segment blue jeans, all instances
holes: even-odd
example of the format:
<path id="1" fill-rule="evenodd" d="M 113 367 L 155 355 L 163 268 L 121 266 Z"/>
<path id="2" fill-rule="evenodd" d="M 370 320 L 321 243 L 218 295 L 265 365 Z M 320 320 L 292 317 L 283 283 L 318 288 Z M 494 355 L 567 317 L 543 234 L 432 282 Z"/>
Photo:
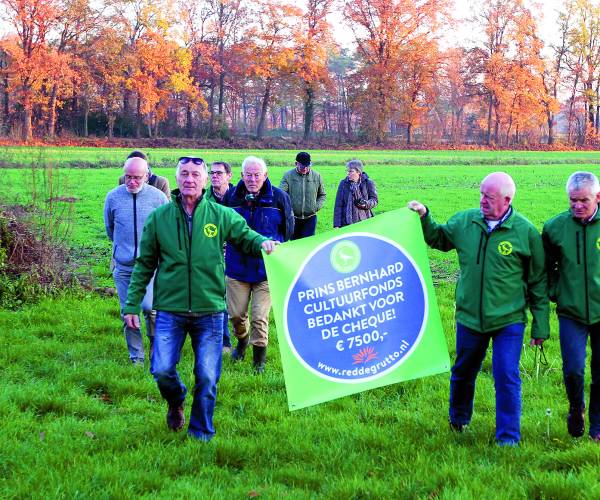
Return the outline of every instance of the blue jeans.
<path id="1" fill-rule="evenodd" d="M 473 404 L 476 378 L 480 370 L 491 338 L 493 347 L 492 368 L 496 394 L 496 441 L 500 444 L 516 444 L 520 441 L 521 385 L 519 365 L 525 325 L 521 323 L 513 324 L 489 333 L 481 333 L 470 329 L 457 322 L 456 343 L 457 358 L 452 370 L 450 385 L 450 401 L 449 418 L 452 423 L 465 425 L 470 423 L 473 411 Z"/>
<path id="2" fill-rule="evenodd" d="M 123 329 L 125 336 L 131 361 L 135 363 L 144 363 L 144 349 L 141 330 L 129 328 L 123 321 Z M 121 317 L 123 320 L 123 310 L 126 304 L 128 288 L 133 270 L 133 268 L 114 267 L 113 275 L 120 303 Z M 153 283 L 154 279 L 153 277 L 146 289 L 146 293 L 143 299 L 141 307 L 146 321 L 146 333 L 150 337 L 154 330 L 154 317 L 152 312 L 153 292 Z"/>
<path id="3" fill-rule="evenodd" d="M 227 311 L 226 310 L 223 314 L 223 347 L 227 347 L 232 348 L 231 339 L 229 328 L 229 316 Z"/>
<path id="4" fill-rule="evenodd" d="M 151 372 L 155 379 L 161 394 L 170 406 L 178 406 L 183 404 L 187 393 L 187 388 L 182 382 L 176 369 L 187 334 L 190 335 L 194 358 L 194 369 L 195 381 L 192 406 L 187 433 L 196 438 L 209 441 L 215 433 L 213 418 L 217 392 L 217 383 L 220 377 L 222 360 L 223 316 L 222 312 L 193 317 L 189 317 L 164 311 L 157 311 L 155 339 L 151 362 Z"/>
<path id="5" fill-rule="evenodd" d="M 591 355 L 591 376 L 589 410 L 590 427 L 589 432 L 592 437 L 600 434 L 600 322 L 589 326 L 572 319 L 559 315 L 560 344 L 563 363 L 563 378 L 570 406 L 575 409 L 581 408 L 585 405 L 584 390 L 584 378 L 586 359 L 586 350 L 588 335 L 590 339 Z"/>
<path id="6" fill-rule="evenodd" d="M 295 221 L 293 234 L 290 240 L 295 240 L 314 235 L 316 230 L 317 218 L 316 214 L 313 216 L 308 218 L 302 219 L 295 217 L 294 221 Z"/>

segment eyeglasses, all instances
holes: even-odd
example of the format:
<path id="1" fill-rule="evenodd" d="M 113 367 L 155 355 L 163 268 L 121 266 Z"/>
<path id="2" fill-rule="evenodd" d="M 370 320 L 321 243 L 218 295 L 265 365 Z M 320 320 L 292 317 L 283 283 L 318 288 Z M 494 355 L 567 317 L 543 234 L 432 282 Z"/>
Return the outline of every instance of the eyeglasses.
<path id="1" fill-rule="evenodd" d="M 302 163 L 298 163 L 296 164 L 298 169 L 306 169 L 310 168 L 312 164 L 306 165 L 300 164 Z"/>
<path id="2" fill-rule="evenodd" d="M 144 180 L 146 177 L 145 175 L 139 176 L 126 175 L 128 174 L 125 175 L 125 180 L 128 181 L 134 180 L 139 182 Z"/>
<path id="3" fill-rule="evenodd" d="M 196 165 L 201 165 L 205 164 L 203 159 L 198 157 L 193 157 L 183 156 L 178 159 L 178 163 L 182 164 L 186 164 L 190 162 L 191 162 Z"/>
<path id="4" fill-rule="evenodd" d="M 213 175 L 220 176 L 225 174 L 227 172 L 223 171 L 214 171 L 212 170 L 207 173 L 212 176 Z"/>

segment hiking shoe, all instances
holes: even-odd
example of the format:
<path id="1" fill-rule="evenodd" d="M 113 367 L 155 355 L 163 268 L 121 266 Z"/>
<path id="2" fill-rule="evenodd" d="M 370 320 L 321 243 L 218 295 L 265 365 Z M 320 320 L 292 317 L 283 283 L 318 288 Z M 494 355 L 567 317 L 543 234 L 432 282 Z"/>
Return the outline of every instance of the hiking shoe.
<path id="1" fill-rule="evenodd" d="M 590 435 L 590 439 L 593 441 L 600 443 L 600 433 L 596 433 L 598 434 Z"/>
<path id="2" fill-rule="evenodd" d="M 456 423 L 449 421 L 449 426 L 451 431 L 455 432 L 460 433 L 464 432 L 466 426 L 467 425 L 463 424 Z"/>
<path id="3" fill-rule="evenodd" d="M 183 429 L 185 422 L 184 408 L 183 405 L 173 406 L 169 405 L 166 420 L 168 428 L 174 431 L 179 431 Z"/>
<path id="4" fill-rule="evenodd" d="M 583 436 L 585 429 L 585 406 L 581 406 L 583 407 L 575 408 L 571 407 L 568 414 L 567 419 L 567 426 L 569 434 L 573 437 L 577 438 Z"/>

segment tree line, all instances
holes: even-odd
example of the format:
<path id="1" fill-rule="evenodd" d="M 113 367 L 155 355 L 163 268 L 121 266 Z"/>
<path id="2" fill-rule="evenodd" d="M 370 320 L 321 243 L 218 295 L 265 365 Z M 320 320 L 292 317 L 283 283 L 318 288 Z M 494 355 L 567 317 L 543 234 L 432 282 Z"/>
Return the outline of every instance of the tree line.
<path id="1" fill-rule="evenodd" d="M 7 27 L 0 40 L 0 128 L 2 135 L 24 140 L 61 135 L 123 137 L 219 137 L 246 136 L 261 139 L 269 135 L 361 143 L 383 144 L 389 142 L 461 145 L 467 143 L 506 146 L 561 142 L 571 145 L 594 143 L 600 125 L 600 5 L 590 0 L 565 0 L 556 25 L 556 42 L 544 46 L 533 10 L 521 0 L 481 0 L 472 19 L 459 23 L 453 19 L 449 0 L 307 0 L 301 4 L 287 0 L 201 0 L 194 2 L 167 0 L 0 0 L 0 11 Z M 332 19 L 343 25 L 353 43 L 344 48 L 334 38 Z M 450 47 L 445 36 L 449 29 L 477 35 Z"/>

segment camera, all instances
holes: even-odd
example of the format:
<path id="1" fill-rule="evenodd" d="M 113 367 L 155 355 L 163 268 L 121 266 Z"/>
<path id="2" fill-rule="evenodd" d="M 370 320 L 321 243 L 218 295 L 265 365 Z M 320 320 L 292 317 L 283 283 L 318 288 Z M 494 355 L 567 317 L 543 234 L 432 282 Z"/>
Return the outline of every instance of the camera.
<path id="1" fill-rule="evenodd" d="M 250 203 L 255 203 L 257 198 L 257 197 L 255 194 L 249 193 L 245 195 L 245 201 L 249 202 Z"/>
<path id="2" fill-rule="evenodd" d="M 360 209 L 364 209 L 364 210 L 368 209 L 368 204 L 367 200 L 363 198 L 359 198 L 354 200 L 354 206 Z"/>

